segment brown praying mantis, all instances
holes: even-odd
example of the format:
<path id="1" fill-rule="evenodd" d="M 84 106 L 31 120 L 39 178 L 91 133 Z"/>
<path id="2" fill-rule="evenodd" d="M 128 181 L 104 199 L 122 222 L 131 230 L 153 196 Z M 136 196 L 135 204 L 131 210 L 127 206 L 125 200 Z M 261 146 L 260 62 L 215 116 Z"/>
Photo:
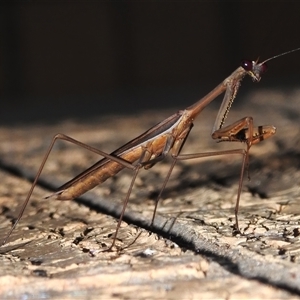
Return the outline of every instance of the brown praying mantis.
<path id="1" fill-rule="evenodd" d="M 248 163 L 250 147 L 275 134 L 276 130 L 275 126 L 264 126 L 254 127 L 253 118 L 249 116 L 224 127 L 225 120 L 235 99 L 242 80 L 248 74 L 254 82 L 259 82 L 262 74 L 267 70 L 266 62 L 283 55 L 300 50 L 299 48 L 274 56 L 262 62 L 245 60 L 241 64 L 234 72 L 204 97 L 184 110 L 179 111 L 151 128 L 145 132 L 109 154 L 81 142 L 63 134 L 55 135 L 44 157 L 29 191 L 16 220 L 1 245 L 5 244 L 21 218 L 23 214 L 55 142 L 59 140 L 65 140 L 105 157 L 57 189 L 55 193 L 45 198 L 54 198 L 58 200 L 73 200 L 113 176 L 125 168 L 131 169 L 134 173 L 124 200 L 123 206 L 109 250 L 113 248 L 137 175 L 141 168 L 148 169 L 166 157 L 170 153 L 173 160 L 156 200 L 151 224 L 153 224 L 159 200 L 177 161 L 212 156 L 231 154 L 238 154 L 243 156 L 235 208 L 235 226 L 239 232 L 238 211 L 244 173 Z M 195 119 L 207 105 L 224 92 L 225 94 L 212 130 L 212 138 L 218 141 L 241 142 L 246 143 L 246 149 L 235 149 L 204 153 L 180 154 L 191 130 Z"/>

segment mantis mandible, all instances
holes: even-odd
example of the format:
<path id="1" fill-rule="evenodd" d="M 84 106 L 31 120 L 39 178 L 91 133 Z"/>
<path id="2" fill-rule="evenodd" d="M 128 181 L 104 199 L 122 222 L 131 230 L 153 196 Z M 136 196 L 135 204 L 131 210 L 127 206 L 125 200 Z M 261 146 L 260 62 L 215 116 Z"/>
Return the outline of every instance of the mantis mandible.
<path id="1" fill-rule="evenodd" d="M 54 198 L 58 200 L 71 200 L 76 198 L 113 176 L 125 168 L 131 169 L 134 173 L 125 197 L 121 213 L 111 245 L 108 250 L 113 249 L 128 201 L 138 173 L 141 168 L 148 169 L 163 159 L 169 152 L 173 160 L 156 201 L 152 219 L 153 224 L 159 200 L 177 161 L 212 156 L 231 154 L 238 154 L 243 156 L 235 208 L 235 226 L 239 232 L 238 217 L 238 210 L 245 168 L 247 167 L 250 147 L 275 134 L 276 128 L 272 126 L 264 126 L 254 127 L 253 118 L 249 116 L 224 127 L 224 123 L 233 102 L 236 96 L 242 80 L 246 75 L 250 76 L 254 82 L 259 82 L 262 74 L 267 70 L 266 62 L 283 55 L 300 50 L 299 48 L 274 56 L 262 62 L 245 60 L 241 64 L 234 72 L 209 93 L 194 104 L 172 115 L 111 153 L 106 153 L 63 134 L 55 135 L 42 161 L 31 187 L 16 219 L 1 245 L 5 244 L 21 218 L 23 214 L 55 142 L 60 139 L 77 145 L 105 157 L 57 189 L 55 193 L 45 198 Z M 212 130 L 212 138 L 218 141 L 242 142 L 246 143 L 246 149 L 237 149 L 203 153 L 180 154 L 191 130 L 195 119 L 207 105 L 225 91 L 223 100 Z"/>

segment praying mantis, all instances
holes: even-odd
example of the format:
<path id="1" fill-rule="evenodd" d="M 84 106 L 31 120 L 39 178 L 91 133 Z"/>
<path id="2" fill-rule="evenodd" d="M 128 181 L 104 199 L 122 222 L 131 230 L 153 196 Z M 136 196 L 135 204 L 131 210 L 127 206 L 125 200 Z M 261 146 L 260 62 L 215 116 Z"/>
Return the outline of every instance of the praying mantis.
<path id="1" fill-rule="evenodd" d="M 242 80 L 247 74 L 255 82 L 259 82 L 262 75 L 267 69 L 266 62 L 283 55 L 300 50 L 298 48 L 272 57 L 262 62 L 245 60 L 241 64 L 234 72 L 204 97 L 185 109 L 177 112 L 111 153 L 107 153 L 60 133 L 54 136 L 38 170 L 34 180 L 19 213 L 10 230 L 2 242 L 1 246 L 5 244 L 20 220 L 31 197 L 46 162 L 56 141 L 63 140 L 72 143 L 104 157 L 93 165 L 63 185 L 58 188 L 56 192 L 46 197 L 58 200 L 73 200 L 118 173 L 125 168 L 131 169 L 133 173 L 131 182 L 123 202 L 123 206 L 109 250 L 114 247 L 119 229 L 130 197 L 131 192 L 140 169 L 149 169 L 170 154 L 173 160 L 156 200 L 151 224 L 154 223 L 158 202 L 175 166 L 177 161 L 213 156 L 237 154 L 242 156 L 242 162 L 235 208 L 235 227 L 239 232 L 238 215 L 239 203 L 241 194 L 244 172 L 248 165 L 250 147 L 274 135 L 277 129 L 272 125 L 255 127 L 252 116 L 248 116 L 224 127 L 225 120 L 236 97 Z M 241 142 L 246 143 L 246 149 L 234 149 L 202 153 L 180 154 L 193 126 L 194 120 L 199 116 L 203 109 L 222 93 L 225 94 L 212 130 L 212 138 L 218 141 Z"/>

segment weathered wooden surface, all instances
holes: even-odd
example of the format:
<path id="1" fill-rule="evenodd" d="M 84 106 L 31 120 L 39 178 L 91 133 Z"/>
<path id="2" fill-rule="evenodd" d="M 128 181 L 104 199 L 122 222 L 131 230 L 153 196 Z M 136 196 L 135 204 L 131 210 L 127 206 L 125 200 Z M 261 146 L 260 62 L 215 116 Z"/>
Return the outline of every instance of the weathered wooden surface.
<path id="1" fill-rule="evenodd" d="M 125 170 L 82 198 L 81 202 L 62 202 L 42 199 L 52 191 L 37 187 L 20 223 L 5 246 L 1 247 L 0 298 L 100 299 L 193 298 L 275 298 L 288 299 L 297 298 L 300 294 L 300 208 L 299 204 L 300 152 L 299 124 L 300 116 L 300 90 L 281 92 L 275 90 L 251 94 L 246 100 L 247 104 L 233 106 L 229 122 L 251 114 L 257 125 L 274 124 L 278 130 L 276 136 L 251 149 L 250 173 L 251 181 L 246 180 L 241 199 L 239 217 L 241 229 L 245 235 L 233 235 L 234 208 L 241 158 L 236 156 L 197 160 L 178 163 L 161 201 L 154 227 L 149 228 L 153 207 L 153 202 L 169 166 L 169 161 L 159 163 L 150 170 L 141 172 L 131 197 L 125 220 L 133 225 L 124 222 L 118 236 L 117 249 L 113 252 L 102 252 L 110 245 L 117 221 L 102 211 L 117 215 L 131 178 L 131 172 Z M 0 173 L 1 241 L 11 225 L 11 220 L 16 214 L 30 187 L 30 183 L 19 175 L 30 177 L 37 169 L 53 135 L 59 131 L 105 151 L 110 152 L 174 112 L 153 112 L 134 116 L 112 116 L 86 122 L 68 120 L 63 124 L 49 125 L 41 124 L 24 127 L 20 126 L 0 129 L 0 155 L 1 169 Z M 59 143 L 50 158 L 42 177 L 49 186 L 57 186 L 97 160 L 97 156 L 65 143 Z M 217 109 L 209 108 L 196 121 L 192 133 L 183 153 L 208 151 L 232 147 L 236 148 L 243 145 L 217 144 L 209 138 Z"/>

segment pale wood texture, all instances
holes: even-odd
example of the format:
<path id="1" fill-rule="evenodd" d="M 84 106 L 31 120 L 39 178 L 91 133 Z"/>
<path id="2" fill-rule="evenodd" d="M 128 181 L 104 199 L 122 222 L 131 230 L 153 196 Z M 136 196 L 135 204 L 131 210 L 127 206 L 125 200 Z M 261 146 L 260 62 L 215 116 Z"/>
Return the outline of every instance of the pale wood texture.
<path id="1" fill-rule="evenodd" d="M 237 299 L 269 298 L 298 299 L 300 294 L 300 208 L 299 204 L 300 152 L 299 124 L 300 116 L 300 90 L 292 89 L 285 92 L 275 90 L 253 93 L 245 98 L 245 104 L 234 105 L 227 124 L 247 115 L 253 116 L 256 125 L 274 124 L 278 130 L 276 136 L 252 148 L 249 173 L 252 181 L 245 180 L 240 206 L 239 221 L 244 235 L 233 235 L 234 210 L 241 157 L 235 156 L 179 162 L 163 195 L 154 227 L 149 227 L 155 198 L 169 166 L 168 160 L 158 164 L 148 171 L 141 171 L 132 194 L 126 216 L 127 223 L 123 222 L 114 252 L 101 252 L 110 245 L 117 221 L 102 211 L 117 216 L 121 208 L 121 203 L 131 179 L 131 172 L 124 170 L 116 177 L 85 195 L 79 201 L 63 202 L 42 199 L 52 191 L 37 187 L 19 225 L 12 235 L 8 244 L 1 248 L 0 298 L 13 299 L 19 298 L 84 299 L 148 299 L 152 298 L 177 299 L 198 299 L 202 298 Z M 0 132 L 0 173 L 1 241 L 11 225 L 11 219 L 15 216 L 30 187 L 30 183 L 16 173 L 23 172 L 23 176 L 30 178 L 38 168 L 53 135 L 62 132 L 105 151 L 110 152 L 168 116 L 175 111 L 153 111 L 129 116 L 102 116 L 96 120 L 84 121 L 68 120 L 60 124 L 37 124 L 29 126 L 1 127 Z M 54 188 L 93 163 L 98 157 L 79 148 L 60 142 L 51 156 L 42 177 L 47 186 Z M 218 109 L 210 106 L 198 118 L 183 152 L 188 153 L 243 147 L 242 144 L 216 143 L 210 139 L 210 132 Z"/>

